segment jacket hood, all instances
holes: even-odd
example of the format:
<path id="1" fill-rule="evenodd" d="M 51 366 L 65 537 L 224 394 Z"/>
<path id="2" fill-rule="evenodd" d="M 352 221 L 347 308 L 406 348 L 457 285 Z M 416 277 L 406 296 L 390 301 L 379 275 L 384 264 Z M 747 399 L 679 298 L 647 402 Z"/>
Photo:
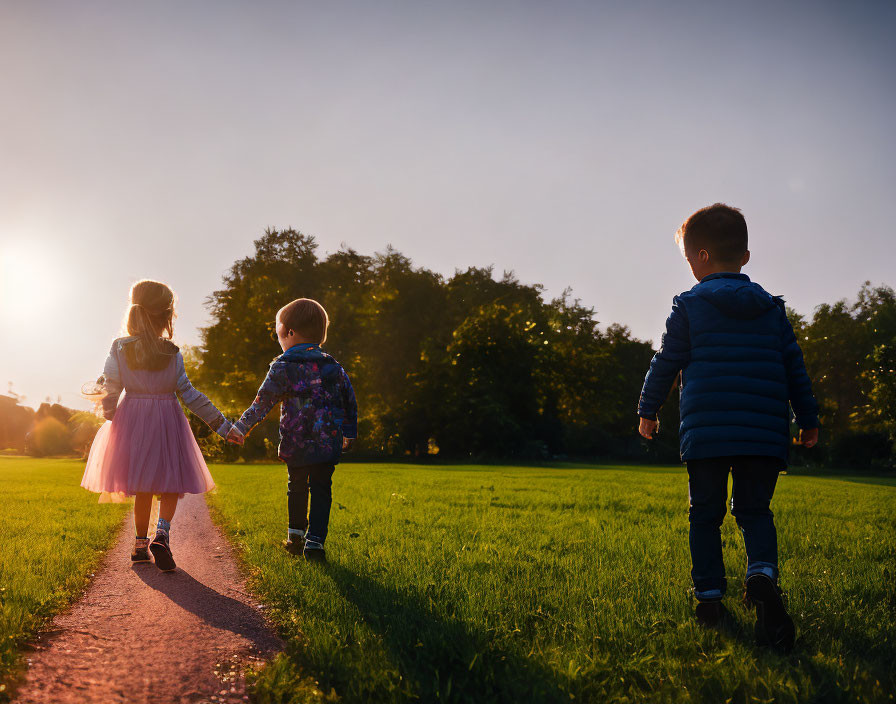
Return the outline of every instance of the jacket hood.
<path id="1" fill-rule="evenodd" d="M 710 303 L 726 316 L 737 319 L 750 320 L 757 318 L 779 305 L 775 298 L 758 285 L 750 281 L 745 274 L 716 274 L 705 278 L 692 289 L 693 293 Z"/>
<path id="2" fill-rule="evenodd" d="M 303 344 L 299 344 L 287 350 L 274 361 L 295 362 L 322 361 L 331 357 L 321 349 L 319 345 Z"/>

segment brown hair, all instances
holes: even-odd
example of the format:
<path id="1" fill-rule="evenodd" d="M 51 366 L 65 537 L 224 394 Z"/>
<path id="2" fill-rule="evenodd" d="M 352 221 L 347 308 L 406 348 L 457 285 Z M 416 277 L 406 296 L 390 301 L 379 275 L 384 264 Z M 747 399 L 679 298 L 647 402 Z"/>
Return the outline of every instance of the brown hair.
<path id="1" fill-rule="evenodd" d="M 311 341 L 317 341 L 320 345 L 326 340 L 329 321 L 326 311 L 321 304 L 312 299 L 301 298 L 293 301 L 281 308 L 277 314 L 277 319 L 288 329 L 292 330 L 306 340 Z"/>
<path id="2" fill-rule="evenodd" d="M 715 261 L 725 264 L 737 264 L 748 250 L 748 235 L 746 221 L 740 210 L 722 203 L 717 203 L 696 211 L 681 225 L 676 234 L 676 241 L 686 253 L 706 250 Z"/>
<path id="3" fill-rule="evenodd" d="M 136 369 L 160 370 L 165 368 L 179 349 L 172 343 L 175 296 L 173 292 L 166 284 L 151 280 L 141 280 L 132 285 L 130 292 L 130 305 L 126 319 L 126 329 L 128 334 L 138 339 L 126 345 L 126 355 L 129 366 Z"/>

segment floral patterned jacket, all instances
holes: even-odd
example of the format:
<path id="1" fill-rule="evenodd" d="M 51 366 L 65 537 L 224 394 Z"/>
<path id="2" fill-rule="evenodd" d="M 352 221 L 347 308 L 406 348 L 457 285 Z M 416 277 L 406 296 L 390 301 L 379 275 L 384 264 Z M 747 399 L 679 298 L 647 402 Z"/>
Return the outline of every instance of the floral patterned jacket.
<path id="1" fill-rule="evenodd" d="M 233 426 L 244 436 L 270 412 L 277 403 L 281 403 L 279 458 L 291 465 L 304 465 L 322 463 L 337 463 L 341 457 L 343 438 L 355 438 L 357 434 L 357 407 L 354 392 L 348 376 L 339 363 L 316 344 L 300 344 L 289 349 L 273 361 L 253 403 Z"/>

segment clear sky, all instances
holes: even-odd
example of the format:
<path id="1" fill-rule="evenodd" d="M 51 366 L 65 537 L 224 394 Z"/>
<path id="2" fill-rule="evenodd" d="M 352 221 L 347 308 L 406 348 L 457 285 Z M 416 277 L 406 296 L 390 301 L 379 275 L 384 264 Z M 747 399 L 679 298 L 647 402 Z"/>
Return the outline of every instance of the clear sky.
<path id="1" fill-rule="evenodd" d="M 493 264 L 558 293 L 567 286 L 598 313 L 599 321 L 627 323 L 639 338 L 658 340 L 673 295 L 694 283 L 673 241 L 674 230 L 693 210 L 719 200 L 742 207 L 749 223 L 753 260 L 745 271 L 805 314 L 819 303 L 854 296 L 864 279 L 896 285 L 896 230 L 892 205 L 896 191 L 896 2 L 311 2 L 29 2 L 0 4 L 0 394 L 9 382 L 34 405 L 49 395 L 76 406 L 79 384 L 97 376 L 124 314 L 128 286 L 139 277 L 160 278 L 180 295 L 176 340 L 193 344 L 207 315 L 203 302 L 235 259 L 246 256 L 265 226 L 292 226 L 316 237 L 325 253 L 345 244 L 370 254 L 391 244 L 418 263 L 448 275 L 458 268 Z"/>

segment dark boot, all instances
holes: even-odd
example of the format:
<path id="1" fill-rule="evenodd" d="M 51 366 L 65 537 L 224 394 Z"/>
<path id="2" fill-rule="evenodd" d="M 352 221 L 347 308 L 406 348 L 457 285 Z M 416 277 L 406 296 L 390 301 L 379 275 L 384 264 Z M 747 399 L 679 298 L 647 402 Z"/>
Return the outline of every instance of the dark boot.
<path id="1" fill-rule="evenodd" d="M 175 569 L 176 565 L 169 544 L 169 536 L 165 531 L 158 530 L 149 548 L 153 556 L 156 566 L 163 571 L 171 571 Z"/>
<path id="2" fill-rule="evenodd" d="M 778 649 L 786 653 L 792 650 L 795 639 L 795 626 L 785 608 L 780 590 L 772 579 L 764 574 L 756 574 L 749 577 L 746 581 L 746 595 L 751 603 L 755 606 L 757 618 L 755 626 L 755 636 L 757 645 L 763 646 L 768 645 Z"/>
<path id="3" fill-rule="evenodd" d="M 322 563 L 326 562 L 326 554 L 323 545 L 318 542 L 306 539 L 303 552 L 304 560 L 311 562 L 318 562 Z"/>

